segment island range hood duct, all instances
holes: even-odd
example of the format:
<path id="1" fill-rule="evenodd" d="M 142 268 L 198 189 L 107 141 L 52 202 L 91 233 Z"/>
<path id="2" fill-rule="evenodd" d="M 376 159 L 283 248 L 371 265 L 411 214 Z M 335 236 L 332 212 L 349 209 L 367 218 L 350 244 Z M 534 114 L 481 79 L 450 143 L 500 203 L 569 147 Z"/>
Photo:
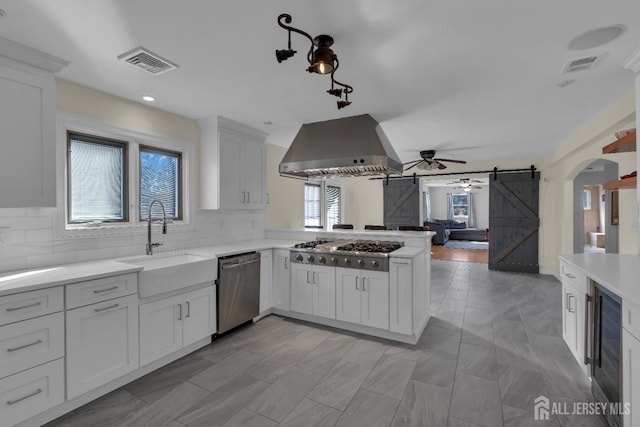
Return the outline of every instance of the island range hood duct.
<path id="1" fill-rule="evenodd" d="M 369 115 L 356 116 L 302 125 L 279 166 L 279 171 L 282 176 L 298 178 L 316 178 L 332 176 L 357 176 L 402 174 L 403 167 L 396 153 L 378 122 Z"/>

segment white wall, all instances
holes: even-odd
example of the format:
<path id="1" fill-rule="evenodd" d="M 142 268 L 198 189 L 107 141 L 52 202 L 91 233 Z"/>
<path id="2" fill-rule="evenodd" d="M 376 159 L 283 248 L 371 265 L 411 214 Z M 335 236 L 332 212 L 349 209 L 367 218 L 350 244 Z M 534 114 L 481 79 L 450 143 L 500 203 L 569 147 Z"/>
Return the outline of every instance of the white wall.
<path id="1" fill-rule="evenodd" d="M 146 239 L 146 229 L 142 227 L 125 236 L 109 236 L 89 238 L 54 239 L 54 222 L 57 208 L 13 208 L 0 210 L 0 228 L 9 227 L 7 243 L 0 246 L 0 272 L 93 260 L 144 254 Z M 199 145 L 199 131 L 196 121 L 62 80 L 57 80 L 57 111 L 81 116 L 117 126 L 150 134 L 174 138 Z M 190 231 L 176 232 L 169 223 L 168 235 L 161 235 L 155 226 L 154 240 L 161 241 L 164 245 L 153 251 L 156 252 L 264 238 L 265 232 L 265 210 L 251 211 L 209 211 L 196 209 L 193 218 L 194 227 Z"/>

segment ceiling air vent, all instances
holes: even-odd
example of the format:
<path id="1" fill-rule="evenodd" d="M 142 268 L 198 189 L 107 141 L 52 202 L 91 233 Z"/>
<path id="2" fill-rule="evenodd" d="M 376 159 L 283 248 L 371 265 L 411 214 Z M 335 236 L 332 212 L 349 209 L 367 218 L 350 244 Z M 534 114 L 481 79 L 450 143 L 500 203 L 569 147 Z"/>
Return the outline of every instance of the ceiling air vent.
<path id="1" fill-rule="evenodd" d="M 118 56 L 118 59 L 124 60 L 124 61 L 142 69 L 151 74 L 158 75 L 172 70 L 178 68 L 178 65 L 170 62 L 142 47 L 137 48 Z"/>
<path id="2" fill-rule="evenodd" d="M 596 55 L 567 61 L 562 70 L 560 74 L 565 74 L 570 73 L 592 69 L 595 66 L 601 61 L 603 55 Z"/>

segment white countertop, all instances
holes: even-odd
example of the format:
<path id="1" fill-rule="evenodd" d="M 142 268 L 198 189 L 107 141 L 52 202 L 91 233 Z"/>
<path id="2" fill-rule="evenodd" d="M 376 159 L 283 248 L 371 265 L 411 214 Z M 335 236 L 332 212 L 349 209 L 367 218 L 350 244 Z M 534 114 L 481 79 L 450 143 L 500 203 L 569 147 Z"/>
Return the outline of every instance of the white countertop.
<path id="1" fill-rule="evenodd" d="M 115 275 L 142 271 L 142 267 L 125 262 L 140 259 L 140 255 L 113 260 L 94 261 L 5 273 L 0 275 L 0 296 L 10 294 L 63 285 Z M 179 254 L 187 254 L 210 258 L 214 258 L 241 253 L 271 249 L 288 249 L 301 240 L 262 239 L 258 240 L 232 243 L 165 252 L 158 252 L 153 256 L 160 262 L 171 262 L 173 256 Z M 391 257 L 412 258 L 424 251 L 425 247 L 417 247 L 405 246 L 392 253 Z"/>
<path id="2" fill-rule="evenodd" d="M 387 230 L 375 230 L 353 229 L 332 230 L 316 229 L 274 229 L 267 232 L 273 232 L 308 233 L 310 237 L 306 240 L 314 240 L 316 235 L 332 235 L 343 236 L 346 238 L 351 235 L 364 239 L 373 239 L 378 238 L 387 240 L 391 238 L 430 238 L 437 233 L 430 231 L 409 231 Z"/>
<path id="3" fill-rule="evenodd" d="M 588 276 L 598 283 L 602 285 L 622 298 L 634 303 L 640 305 L 640 256 L 636 255 L 600 254 L 592 254 L 586 253 L 584 254 L 561 255 L 561 259 L 566 261 L 574 265 Z"/>
<path id="4" fill-rule="evenodd" d="M 0 275 L 0 296 L 20 292 L 29 291 L 83 281 L 101 278 L 119 274 L 135 273 L 143 269 L 140 267 L 111 260 L 97 261 L 80 263 L 62 266 L 49 267 L 23 271 L 7 273 Z"/>

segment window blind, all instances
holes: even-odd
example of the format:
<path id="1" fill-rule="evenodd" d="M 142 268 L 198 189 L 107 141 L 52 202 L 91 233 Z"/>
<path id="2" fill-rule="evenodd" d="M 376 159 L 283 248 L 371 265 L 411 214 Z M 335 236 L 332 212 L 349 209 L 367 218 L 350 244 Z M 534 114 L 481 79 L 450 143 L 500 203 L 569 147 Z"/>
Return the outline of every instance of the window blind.
<path id="1" fill-rule="evenodd" d="M 107 221 L 123 221 L 127 219 L 126 170 L 126 144 L 114 141 L 70 133 L 68 137 L 68 222 Z"/>
<path id="2" fill-rule="evenodd" d="M 334 224 L 338 224 L 341 223 L 341 187 L 327 185 L 326 190 L 326 204 L 327 226 L 327 230 L 332 230 Z"/>
<path id="3" fill-rule="evenodd" d="M 304 190 L 305 194 L 304 198 L 305 226 L 318 226 L 322 225 L 321 210 L 321 185 L 315 184 L 305 183 L 305 186 Z"/>
<path id="4" fill-rule="evenodd" d="M 147 219 L 149 214 L 149 204 L 155 199 L 160 200 L 165 208 L 167 218 L 177 219 L 181 218 L 180 205 L 180 154 L 146 147 L 140 147 L 140 213 L 141 219 Z M 157 203 L 153 205 L 151 214 L 153 218 L 162 218 L 162 207 Z"/>

